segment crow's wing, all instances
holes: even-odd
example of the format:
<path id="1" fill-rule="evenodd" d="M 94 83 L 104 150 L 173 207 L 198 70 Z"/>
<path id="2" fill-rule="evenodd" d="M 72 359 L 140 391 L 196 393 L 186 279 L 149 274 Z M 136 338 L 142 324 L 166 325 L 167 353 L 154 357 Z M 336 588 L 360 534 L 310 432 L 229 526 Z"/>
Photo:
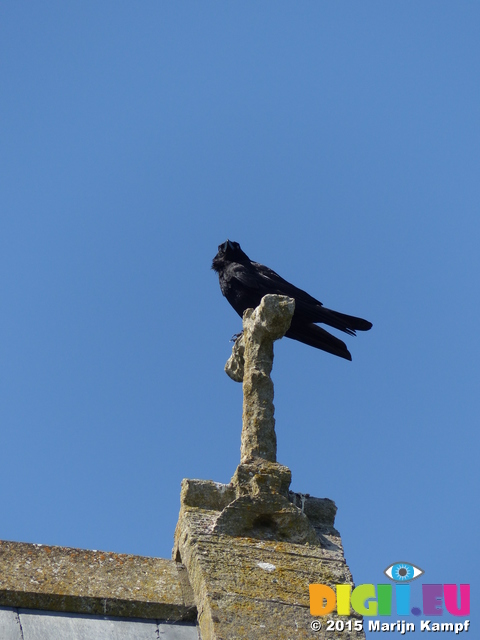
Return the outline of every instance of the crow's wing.
<path id="1" fill-rule="evenodd" d="M 355 335 L 355 329 L 359 327 L 357 321 L 359 319 L 332 311 L 324 307 L 322 303 L 304 291 L 288 282 L 271 269 L 259 263 L 252 263 L 266 292 L 289 296 L 295 299 L 295 318 L 309 324 L 314 323 L 323 323 L 343 331 L 351 335 Z"/>
<path id="2" fill-rule="evenodd" d="M 367 330 L 371 328 L 371 323 L 360 318 L 344 314 L 325 308 L 322 303 L 304 291 L 288 282 L 271 269 L 259 263 L 251 262 L 253 270 L 245 269 L 245 275 L 242 271 L 242 284 L 253 287 L 262 292 L 262 296 L 268 293 L 285 295 L 295 299 L 295 319 L 310 323 L 324 323 L 351 335 L 355 335 L 355 330 Z"/>
<path id="3" fill-rule="evenodd" d="M 296 287 L 284 279 L 271 269 L 259 263 L 252 262 L 252 264 L 260 278 L 261 286 L 265 287 L 270 293 L 274 293 L 291 297 L 295 299 L 297 303 L 301 307 L 316 309 L 323 306 L 322 303 L 311 296 L 306 292 Z"/>

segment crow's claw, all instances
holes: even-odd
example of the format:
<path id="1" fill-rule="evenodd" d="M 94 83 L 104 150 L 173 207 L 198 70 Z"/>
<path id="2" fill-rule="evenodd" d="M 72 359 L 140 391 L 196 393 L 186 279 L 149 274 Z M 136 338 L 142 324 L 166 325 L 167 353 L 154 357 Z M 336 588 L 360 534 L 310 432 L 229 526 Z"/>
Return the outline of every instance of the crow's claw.
<path id="1" fill-rule="evenodd" d="M 243 331 L 239 332 L 241 333 L 237 333 L 232 336 L 230 340 L 230 342 L 235 342 L 243 335 Z"/>

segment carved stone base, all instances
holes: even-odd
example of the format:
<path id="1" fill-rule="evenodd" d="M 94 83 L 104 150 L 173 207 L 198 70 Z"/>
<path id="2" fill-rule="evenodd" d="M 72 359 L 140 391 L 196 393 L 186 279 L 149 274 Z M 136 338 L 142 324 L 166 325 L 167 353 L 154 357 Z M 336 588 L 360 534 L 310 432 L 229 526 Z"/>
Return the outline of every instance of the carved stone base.
<path id="1" fill-rule="evenodd" d="M 210 481 L 184 480 L 182 484 L 182 502 L 175 538 L 173 557 L 185 565 L 194 595 L 202 640 L 264 640 L 271 637 L 277 640 L 310 639 L 314 636 L 310 625 L 313 618 L 309 609 L 309 584 L 322 583 L 334 588 L 336 584 L 354 584 L 344 558 L 340 537 L 334 526 L 336 507 L 332 501 L 289 492 L 284 496 L 286 467 L 278 466 L 276 477 L 282 492 L 259 491 L 255 496 L 245 489 L 244 483 L 224 485 Z M 251 489 L 262 485 L 262 470 L 257 468 L 258 474 L 246 465 L 241 465 L 233 478 L 249 478 Z M 344 633 L 327 632 L 325 623 L 322 630 L 314 635 L 321 640 L 343 638 Z M 351 631 L 349 640 L 364 640 L 364 633 Z M 327 617 L 335 620 L 338 615 L 334 612 Z M 310 543 L 312 531 L 316 540 Z"/>

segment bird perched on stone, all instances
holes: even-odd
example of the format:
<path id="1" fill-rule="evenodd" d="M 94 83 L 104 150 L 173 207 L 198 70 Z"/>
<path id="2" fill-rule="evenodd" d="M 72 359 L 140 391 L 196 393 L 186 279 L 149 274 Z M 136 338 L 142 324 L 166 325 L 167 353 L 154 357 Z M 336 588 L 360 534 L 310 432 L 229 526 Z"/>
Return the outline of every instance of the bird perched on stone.
<path id="1" fill-rule="evenodd" d="M 356 335 L 356 330 L 367 331 L 373 324 L 366 320 L 334 311 L 327 308 L 320 302 L 304 291 L 289 283 L 268 267 L 253 261 L 243 252 L 238 242 L 227 240 L 219 245 L 217 254 L 212 261 L 212 268 L 218 275 L 222 293 L 241 318 L 246 308 L 256 308 L 260 303 L 262 297 L 268 294 L 284 295 L 295 299 L 295 310 L 290 328 L 285 335 L 288 337 L 348 360 L 353 359 L 344 342 L 317 325 L 317 323 L 322 323 L 351 335 Z"/>

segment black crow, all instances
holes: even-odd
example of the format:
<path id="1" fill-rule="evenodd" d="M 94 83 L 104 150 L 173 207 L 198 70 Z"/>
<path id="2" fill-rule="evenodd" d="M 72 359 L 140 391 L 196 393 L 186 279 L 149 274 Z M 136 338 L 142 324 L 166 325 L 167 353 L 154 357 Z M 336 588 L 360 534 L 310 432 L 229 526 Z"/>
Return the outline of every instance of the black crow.
<path id="1" fill-rule="evenodd" d="M 265 294 L 275 294 L 287 296 L 295 299 L 295 310 L 291 325 L 286 336 L 351 361 L 351 355 L 343 342 L 315 324 L 322 323 L 351 335 L 355 335 L 356 330 L 368 331 L 373 324 L 366 320 L 327 309 L 317 300 L 304 291 L 289 283 L 272 270 L 262 264 L 251 261 L 241 248 L 239 243 L 227 240 L 219 246 L 217 254 L 212 263 L 212 269 L 218 273 L 221 291 L 241 318 L 246 308 L 256 308 Z"/>

